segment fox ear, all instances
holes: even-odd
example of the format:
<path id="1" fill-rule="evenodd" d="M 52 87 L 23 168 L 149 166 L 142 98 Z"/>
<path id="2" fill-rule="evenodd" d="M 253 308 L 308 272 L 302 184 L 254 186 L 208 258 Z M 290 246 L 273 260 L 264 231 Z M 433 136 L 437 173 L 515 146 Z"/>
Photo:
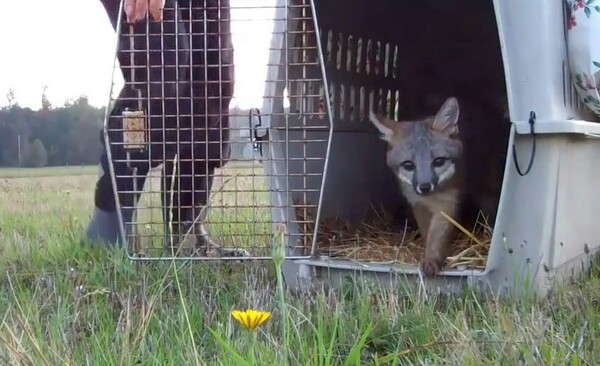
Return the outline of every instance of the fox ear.
<path id="1" fill-rule="evenodd" d="M 395 133 L 395 129 L 394 127 L 397 122 L 391 120 L 384 117 L 379 117 L 371 110 L 369 114 L 369 119 L 372 123 L 379 131 L 381 134 L 381 139 L 385 141 L 390 142 Z"/>
<path id="2" fill-rule="evenodd" d="M 449 97 L 440 108 L 434 120 L 431 128 L 434 130 L 444 134 L 448 136 L 452 136 L 458 134 L 458 127 L 457 123 L 459 115 L 459 107 L 457 99 L 454 97 Z"/>

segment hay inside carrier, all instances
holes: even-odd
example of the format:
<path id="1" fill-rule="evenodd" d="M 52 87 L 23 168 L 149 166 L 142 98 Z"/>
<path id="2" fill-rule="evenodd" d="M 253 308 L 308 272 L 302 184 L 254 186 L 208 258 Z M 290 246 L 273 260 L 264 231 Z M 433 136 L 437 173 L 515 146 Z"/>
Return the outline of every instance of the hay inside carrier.
<path id="1" fill-rule="evenodd" d="M 330 218 L 322 221 L 318 230 L 316 255 L 321 257 L 326 256 L 332 258 L 390 265 L 405 265 L 416 266 L 420 263 L 424 250 L 424 240 L 419 234 L 418 230 L 411 228 L 407 224 L 401 225 L 397 224 L 390 215 L 381 214 L 356 226 L 338 218 Z M 445 215 L 448 220 L 459 229 L 458 238 L 453 243 L 445 263 L 445 268 L 479 270 L 485 269 L 493 232 L 484 217 L 480 214 L 474 228 L 466 228 L 449 216 Z M 301 230 L 309 242 L 313 240 L 315 216 L 313 211 L 300 209 L 298 204 L 295 211 L 298 221 L 306 223 Z"/>

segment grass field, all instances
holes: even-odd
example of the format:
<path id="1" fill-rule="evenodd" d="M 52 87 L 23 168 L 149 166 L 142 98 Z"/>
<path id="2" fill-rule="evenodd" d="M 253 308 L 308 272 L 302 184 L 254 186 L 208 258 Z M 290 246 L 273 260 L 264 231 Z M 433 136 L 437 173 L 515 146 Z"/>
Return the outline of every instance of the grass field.
<path id="1" fill-rule="evenodd" d="M 547 300 L 537 301 L 531 298 L 498 300 L 467 291 L 457 298 L 431 297 L 359 284 L 349 285 L 340 291 L 321 290 L 308 295 L 286 293 L 287 315 L 282 319 L 276 298 L 273 262 L 219 264 L 215 263 L 162 263 L 135 265 L 126 260 L 122 254 L 91 248 L 80 241 L 91 212 L 96 170 L 92 167 L 0 171 L 0 245 L 1 293 L 0 364 L 18 365 L 242 365 L 229 350 L 235 350 L 245 357 L 251 339 L 231 317 L 230 310 L 251 308 L 272 311 L 272 316 L 259 330 L 255 352 L 258 365 L 283 365 L 283 356 L 293 365 L 596 365 L 600 359 L 600 269 L 572 285 L 559 289 Z M 287 328 L 286 340 L 279 337 L 282 320 Z"/>

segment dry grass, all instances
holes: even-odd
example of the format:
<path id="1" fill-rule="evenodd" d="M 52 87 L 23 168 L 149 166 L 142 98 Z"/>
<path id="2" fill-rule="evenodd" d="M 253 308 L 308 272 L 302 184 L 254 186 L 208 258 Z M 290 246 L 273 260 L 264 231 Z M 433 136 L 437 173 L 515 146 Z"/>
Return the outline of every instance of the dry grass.
<path id="1" fill-rule="evenodd" d="M 391 289 L 367 282 L 349 282 L 339 291 L 319 289 L 308 296 L 286 295 L 289 312 L 283 320 L 275 307 L 270 263 L 157 263 L 140 265 L 126 260 L 121 253 L 106 253 L 79 242 L 91 213 L 95 171 L 92 167 L 88 175 L 56 174 L 45 176 L 43 170 L 10 171 L 12 178 L 0 177 L 0 365 L 239 365 L 214 338 L 208 329 L 213 330 L 241 353 L 248 344 L 247 337 L 232 322 L 229 312 L 232 308 L 255 308 L 273 311 L 273 316 L 259 334 L 256 350 L 259 365 L 281 365 L 281 344 L 286 341 L 290 365 L 527 365 L 594 365 L 600 357 L 600 344 L 595 340 L 600 332 L 600 271 L 596 270 L 573 285 L 557 289 L 550 298 L 540 301 L 530 298 L 497 299 L 468 291 L 453 298 L 416 292 L 402 287 Z M 278 330 L 282 320 L 289 324 L 288 340 L 278 338 Z M 355 362 L 345 363 L 352 352 L 361 356 Z M 363 347 L 354 348 L 360 338 L 365 340 Z"/>
<path id="2" fill-rule="evenodd" d="M 319 254 L 334 258 L 347 259 L 364 262 L 374 262 L 393 265 L 418 265 L 424 252 L 424 239 L 418 235 L 418 230 L 410 230 L 406 225 L 400 226 L 394 223 L 392 218 L 383 214 L 373 218 L 354 227 L 338 218 L 326 219 L 320 224 L 317 242 Z M 448 216 L 444 214 L 449 221 L 459 230 L 458 238 L 452 245 L 451 255 L 446 259 L 446 268 L 471 269 L 481 269 L 485 267 L 493 233 L 490 227 L 481 215 L 474 228 L 469 230 Z M 314 212 L 296 209 L 296 215 L 299 221 L 308 223 L 307 228 L 309 240 L 313 238 L 315 217 Z"/>

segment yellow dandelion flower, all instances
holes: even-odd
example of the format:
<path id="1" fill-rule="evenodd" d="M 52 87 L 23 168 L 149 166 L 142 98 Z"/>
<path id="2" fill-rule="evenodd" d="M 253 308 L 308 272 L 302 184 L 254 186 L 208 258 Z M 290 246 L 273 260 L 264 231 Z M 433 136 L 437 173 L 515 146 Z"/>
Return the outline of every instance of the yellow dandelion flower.
<path id="1" fill-rule="evenodd" d="M 235 310 L 231 310 L 231 314 L 234 319 L 248 331 L 253 331 L 258 327 L 264 324 L 270 317 L 271 313 L 267 311 L 261 311 L 249 309 L 245 311 Z"/>

